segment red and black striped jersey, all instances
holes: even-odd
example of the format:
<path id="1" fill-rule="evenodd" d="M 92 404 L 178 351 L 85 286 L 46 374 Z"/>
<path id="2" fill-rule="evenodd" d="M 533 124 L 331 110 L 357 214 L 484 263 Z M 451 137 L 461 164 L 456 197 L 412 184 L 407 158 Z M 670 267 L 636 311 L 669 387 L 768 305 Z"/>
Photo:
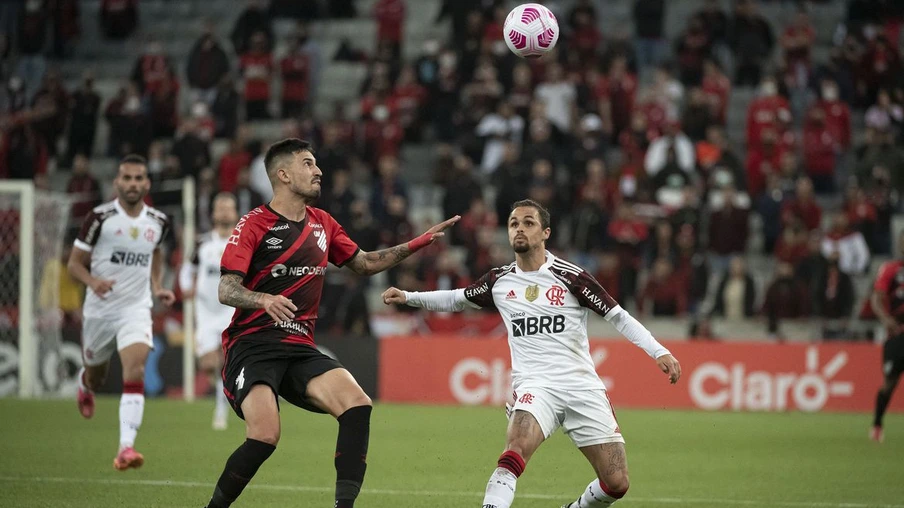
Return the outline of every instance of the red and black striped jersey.
<path id="1" fill-rule="evenodd" d="M 251 291 L 286 296 L 298 307 L 293 321 L 278 325 L 263 309 L 236 309 L 229 327 L 223 333 L 223 347 L 227 350 L 238 340 L 263 340 L 314 345 L 313 335 L 326 270 L 328 262 L 340 267 L 353 258 L 359 250 L 357 245 L 330 214 L 318 208 L 307 206 L 305 219 L 297 222 L 283 217 L 266 204 L 252 210 L 239 220 L 228 242 L 221 260 L 221 274 L 235 274 L 243 277 L 243 285 Z"/>
<path id="2" fill-rule="evenodd" d="M 904 322 L 904 261 L 899 260 L 895 260 L 884 263 L 880 268 L 873 289 L 881 294 L 887 295 L 889 308 L 888 309 L 892 316 L 900 322 Z"/>

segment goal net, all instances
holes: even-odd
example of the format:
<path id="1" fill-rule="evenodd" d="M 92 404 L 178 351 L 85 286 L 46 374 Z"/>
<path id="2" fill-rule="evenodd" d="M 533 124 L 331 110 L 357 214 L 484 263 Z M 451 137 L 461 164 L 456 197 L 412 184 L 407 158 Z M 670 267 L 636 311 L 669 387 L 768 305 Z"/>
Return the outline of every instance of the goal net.
<path id="1" fill-rule="evenodd" d="M 0 397 L 16 395 L 23 397 L 71 395 L 75 389 L 75 370 L 80 363 L 80 349 L 78 341 L 67 343 L 62 339 L 68 317 L 61 305 L 61 279 L 67 276 L 64 244 L 70 227 L 71 198 L 66 194 L 36 190 L 32 181 L 9 180 L 0 182 Z"/>

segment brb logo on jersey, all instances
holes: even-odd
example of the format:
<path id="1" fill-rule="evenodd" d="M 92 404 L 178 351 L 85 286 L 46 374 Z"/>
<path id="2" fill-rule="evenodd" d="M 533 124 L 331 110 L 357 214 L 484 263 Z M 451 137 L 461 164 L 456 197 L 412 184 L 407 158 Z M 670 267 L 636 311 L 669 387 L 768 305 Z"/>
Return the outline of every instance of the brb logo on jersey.
<path id="1" fill-rule="evenodd" d="M 564 306 L 564 298 L 567 291 L 562 287 L 557 285 L 553 285 L 546 293 L 546 297 L 549 301 L 550 305 L 557 306 Z"/>
<path id="2" fill-rule="evenodd" d="M 151 255 L 144 253 L 136 253 L 125 251 L 114 251 L 110 260 L 112 264 L 127 266 L 138 266 L 147 267 L 150 262 Z"/>
<path id="3" fill-rule="evenodd" d="M 542 316 L 530 316 L 516 319 L 512 319 L 512 337 L 520 337 L 529 335 L 559 333 L 564 332 L 565 326 L 565 316 L 561 315 L 554 315 L 552 316 L 544 315 Z"/>

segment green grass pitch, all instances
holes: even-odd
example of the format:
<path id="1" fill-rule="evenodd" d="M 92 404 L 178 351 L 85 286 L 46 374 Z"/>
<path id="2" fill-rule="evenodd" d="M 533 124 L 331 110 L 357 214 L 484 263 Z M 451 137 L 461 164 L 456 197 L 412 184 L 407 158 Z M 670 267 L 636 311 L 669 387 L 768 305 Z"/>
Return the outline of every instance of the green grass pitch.
<path id="1" fill-rule="evenodd" d="M 904 415 L 888 417 L 885 444 L 878 445 L 867 440 L 870 415 L 720 413 L 622 410 L 617 413 L 627 444 L 632 489 L 619 505 L 632 507 L 749 506 L 851 508 L 880 506 L 904 508 Z M 74 401 L 0 401 L 0 508 L 204 507 L 228 454 L 243 440 L 243 425 L 232 415 L 228 432 L 210 430 L 211 401 L 188 404 L 179 401 L 150 400 L 136 448 L 147 457 L 144 468 L 123 473 L 111 469 L 118 440 L 118 398 L 101 398 L 94 419 L 86 422 L 78 415 Z M 486 481 L 503 446 L 505 422 L 501 408 L 428 407 L 380 404 L 374 410 L 366 483 L 357 505 L 363 508 L 416 507 L 446 508 L 479 507 Z M 283 428 L 280 446 L 234 506 L 238 508 L 332 507 L 333 464 L 336 424 L 329 416 L 310 414 L 283 403 Z M 556 507 L 575 498 L 592 478 L 592 469 L 560 432 L 538 451 L 519 482 L 515 508 Z"/>

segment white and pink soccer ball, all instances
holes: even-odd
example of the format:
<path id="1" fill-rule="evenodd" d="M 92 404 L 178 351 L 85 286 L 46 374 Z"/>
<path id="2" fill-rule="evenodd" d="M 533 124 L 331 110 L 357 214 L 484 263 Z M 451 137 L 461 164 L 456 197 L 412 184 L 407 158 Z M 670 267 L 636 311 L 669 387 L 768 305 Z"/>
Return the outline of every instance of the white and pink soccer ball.
<path id="1" fill-rule="evenodd" d="M 552 50 L 559 38 L 559 25 L 553 13 L 545 6 L 535 3 L 526 3 L 516 7 L 510 12 L 505 21 L 503 31 L 504 40 L 511 51 L 516 55 L 523 58 L 534 58 L 542 56 Z"/>

